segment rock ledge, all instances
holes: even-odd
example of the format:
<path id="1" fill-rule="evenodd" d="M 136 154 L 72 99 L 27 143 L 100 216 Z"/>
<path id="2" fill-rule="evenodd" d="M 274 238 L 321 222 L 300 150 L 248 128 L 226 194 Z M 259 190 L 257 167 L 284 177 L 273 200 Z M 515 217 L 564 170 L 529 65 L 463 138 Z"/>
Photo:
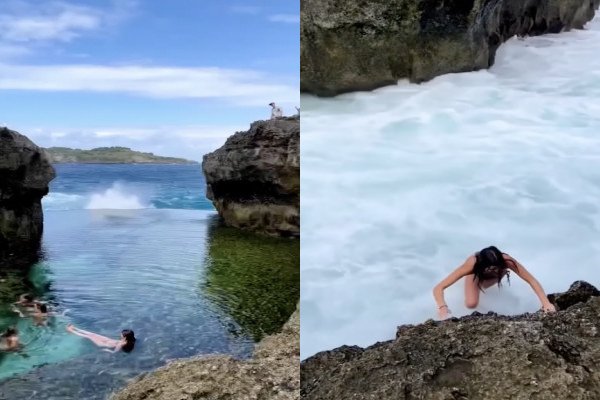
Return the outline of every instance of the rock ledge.
<path id="1" fill-rule="evenodd" d="M 483 69 L 493 65 L 496 51 L 503 42 L 516 35 L 537 35 L 581 28 L 593 18 L 600 0 L 469 0 L 453 1 L 431 0 L 302 0 L 301 5 L 301 91 L 322 96 L 333 96 L 341 93 L 360 90 L 370 90 L 395 83 L 400 79 L 408 78 L 412 82 L 423 82 L 442 74 Z"/>
<path id="2" fill-rule="evenodd" d="M 207 195 L 227 225 L 273 236 L 299 236 L 299 213 L 300 177 L 299 149 L 300 117 L 287 117 L 271 120 L 254 122 L 248 131 L 237 133 L 229 138 L 221 148 L 204 156 L 202 166 L 207 184 Z"/>
<path id="3" fill-rule="evenodd" d="M 36 259 L 43 230 L 43 216 L 41 202 L 42 197 L 48 193 L 49 182 L 55 177 L 55 172 L 50 164 L 46 153 L 26 137 L 14 131 L 4 128 L 0 128 L 0 267 L 6 266 L 27 265 Z"/>
<path id="4" fill-rule="evenodd" d="M 314 400 L 365 399 L 498 400 L 504 399 L 523 400 L 536 399 L 591 400 L 600 398 L 600 299 L 598 290 L 586 282 L 577 281 L 567 292 L 548 296 L 560 309 L 557 313 L 549 314 L 539 313 L 514 316 L 501 316 L 491 313 L 484 315 L 478 313 L 441 322 L 431 320 L 419 325 L 399 326 L 396 340 L 376 344 L 368 348 L 345 346 L 310 357 L 301 363 L 301 398 Z"/>

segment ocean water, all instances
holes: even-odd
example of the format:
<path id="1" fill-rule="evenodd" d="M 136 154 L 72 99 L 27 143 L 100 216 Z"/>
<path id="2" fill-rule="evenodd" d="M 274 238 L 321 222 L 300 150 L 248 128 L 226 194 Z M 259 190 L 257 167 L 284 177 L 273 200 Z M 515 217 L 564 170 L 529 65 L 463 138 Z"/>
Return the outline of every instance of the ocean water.
<path id="1" fill-rule="evenodd" d="M 302 358 L 345 344 L 365 346 L 394 337 L 396 326 L 437 317 L 431 289 L 470 255 L 491 243 L 515 257 L 540 281 L 546 292 L 565 291 L 574 280 L 584 279 L 600 287 L 600 203 L 600 18 L 593 20 L 585 30 L 510 41 L 500 48 L 495 66 L 485 71 L 445 75 L 420 85 L 404 82 L 370 92 L 348 94 L 327 100 L 303 95 L 301 202 L 301 344 Z M 510 314 L 538 311 L 540 302 L 526 283 L 513 275 L 510 285 L 486 290 L 477 311 Z M 446 300 L 455 317 L 472 312 L 464 307 L 463 281 L 446 290 Z"/>
<path id="2" fill-rule="evenodd" d="M 223 352 L 241 358 L 250 357 L 255 341 L 279 329 L 294 309 L 299 293 L 299 250 L 297 241 L 264 238 L 221 226 L 211 203 L 205 199 L 205 183 L 199 165 L 73 165 L 56 165 L 57 177 L 51 184 L 51 192 L 43 201 L 45 221 L 41 260 L 24 277 L 15 272 L 8 275 L 0 285 L 0 329 L 14 324 L 18 327 L 24 347 L 19 353 L 0 353 L 0 398 L 21 399 L 103 399 L 135 375 L 163 365 L 170 359 Z M 68 323 L 117 339 L 122 329 L 133 329 L 138 339 L 133 352 L 112 354 L 101 351 L 89 341 L 65 332 Z M 10 311 L 9 304 L 25 291 L 33 293 L 62 315 L 49 318 L 46 326 L 37 326 L 31 318 L 20 318 Z"/>

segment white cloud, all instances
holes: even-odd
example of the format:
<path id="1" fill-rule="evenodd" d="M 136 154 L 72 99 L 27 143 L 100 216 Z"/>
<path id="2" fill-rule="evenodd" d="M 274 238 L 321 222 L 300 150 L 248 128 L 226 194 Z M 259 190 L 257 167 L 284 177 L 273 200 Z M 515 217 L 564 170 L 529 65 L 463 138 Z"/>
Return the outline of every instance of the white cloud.
<path id="1" fill-rule="evenodd" d="M 57 10 L 57 14 L 47 15 L 38 15 L 16 18 L 12 16 L 0 15 L 0 40 L 7 42 L 24 42 L 56 40 L 61 41 L 68 41 L 81 34 L 82 32 L 95 29 L 99 27 L 101 22 L 101 16 L 92 10 L 81 8 L 66 7 L 62 5 L 61 10 Z"/>
<path id="2" fill-rule="evenodd" d="M 33 47 L 56 42 L 67 42 L 88 33 L 101 30 L 105 31 L 127 18 L 137 4 L 135 0 L 113 0 L 111 8 L 105 9 L 90 7 L 62 1 L 52 1 L 36 2 L 20 0 L 2 0 L 3 4 L 0 10 L 0 55 L 16 57 L 29 53 Z M 10 54 L 6 49 L 11 49 Z"/>
<path id="3" fill-rule="evenodd" d="M 67 91 L 112 92 L 128 93 L 143 97 L 166 98 L 226 99 L 234 104 L 247 106 L 267 104 L 272 101 L 287 104 L 297 104 L 299 100 L 299 91 L 295 84 L 286 83 L 255 71 L 234 70 L 217 68 L 190 68 L 168 67 L 131 66 L 63 65 L 36 66 L 16 65 L 0 65 L 0 89 L 40 91 Z"/>
<path id="4" fill-rule="evenodd" d="M 268 17 L 269 21 L 273 22 L 277 22 L 295 24 L 299 24 L 300 22 L 300 16 L 295 14 L 274 14 L 276 15 L 271 15 Z"/>

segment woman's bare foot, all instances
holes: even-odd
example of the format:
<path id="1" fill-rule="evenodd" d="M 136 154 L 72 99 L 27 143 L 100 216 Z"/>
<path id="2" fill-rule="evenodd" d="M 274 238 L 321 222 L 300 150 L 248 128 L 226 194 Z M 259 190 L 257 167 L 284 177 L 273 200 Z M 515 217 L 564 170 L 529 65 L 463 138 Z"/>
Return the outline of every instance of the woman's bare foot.
<path id="1" fill-rule="evenodd" d="M 75 327 L 71 324 L 68 324 L 66 328 L 67 331 L 72 332 L 73 332 L 74 328 Z"/>

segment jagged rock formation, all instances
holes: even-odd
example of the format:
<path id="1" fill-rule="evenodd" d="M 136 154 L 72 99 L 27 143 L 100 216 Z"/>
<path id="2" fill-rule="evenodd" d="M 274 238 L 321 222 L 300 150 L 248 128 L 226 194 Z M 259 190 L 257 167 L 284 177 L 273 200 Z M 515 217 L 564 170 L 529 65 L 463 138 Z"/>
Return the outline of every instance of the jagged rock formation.
<path id="1" fill-rule="evenodd" d="M 500 44 L 515 35 L 538 35 L 546 33 L 556 33 L 574 28 L 582 28 L 594 15 L 600 0 L 475 0 L 455 1 L 431 0 L 373 0 L 369 1 L 349 0 L 301 0 L 301 91 L 323 96 L 332 96 L 340 93 L 358 90 L 368 90 L 395 83 L 400 79 L 407 78 L 412 82 L 422 82 L 446 73 L 471 71 L 490 67 L 494 62 L 495 53 Z"/>
<path id="2" fill-rule="evenodd" d="M 485 315 L 477 314 L 440 322 L 429 321 L 419 325 L 399 326 L 396 340 L 376 344 L 366 349 L 346 346 L 331 351 L 321 352 L 301 363 L 301 398 L 314 400 L 319 399 L 373 399 L 490 400 L 527 400 L 532 399 L 591 400 L 600 398 L 600 299 L 598 290 L 582 281 L 573 284 L 567 293 L 548 296 L 562 310 L 552 314 L 535 313 L 516 316 L 499 316 L 492 313 Z"/>
<path id="3" fill-rule="evenodd" d="M 299 196 L 300 190 L 299 167 L 299 143 L 300 121 L 298 116 L 285 118 L 253 122 L 248 132 L 239 132 L 229 138 L 221 148 L 204 156 L 202 165 L 207 184 L 207 197 L 212 200 L 215 207 L 227 225 L 275 236 L 299 236 Z"/>
<path id="4" fill-rule="evenodd" d="M 173 362 L 162 368 L 129 384 L 124 390 L 113 396 L 111 400 L 171 400 L 176 399 L 187 400 L 200 399 L 223 400 L 243 399 L 248 400 L 291 400 L 299 398 L 300 383 L 299 368 L 299 310 L 297 309 L 279 333 L 265 338 L 256 347 L 253 359 L 245 361 L 236 360 L 228 356 L 210 356 Z"/>
<path id="5" fill-rule="evenodd" d="M 35 259 L 39 246 L 43 228 L 43 217 L 41 203 L 41 198 L 49 192 L 48 184 L 55 176 L 55 172 L 49 162 L 45 153 L 25 136 L 6 128 L 0 128 L 0 267 L 25 264 Z"/>

